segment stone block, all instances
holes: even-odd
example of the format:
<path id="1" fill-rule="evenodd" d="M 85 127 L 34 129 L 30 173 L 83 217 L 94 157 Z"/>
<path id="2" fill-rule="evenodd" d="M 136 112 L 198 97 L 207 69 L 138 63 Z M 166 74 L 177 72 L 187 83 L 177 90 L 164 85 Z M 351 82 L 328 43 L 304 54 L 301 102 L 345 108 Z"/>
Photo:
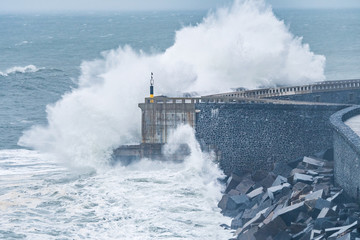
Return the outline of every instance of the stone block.
<path id="1" fill-rule="evenodd" d="M 331 202 L 328 201 L 321 198 L 317 199 L 315 207 L 315 209 L 319 210 L 319 214 L 321 210 L 321 209 L 326 208 L 330 208 L 331 206 Z"/>
<path id="2" fill-rule="evenodd" d="M 265 213 L 267 209 L 265 209 L 259 212 L 250 220 L 245 223 L 242 228 L 241 231 L 245 231 L 250 226 L 256 223 L 258 223 L 262 222 L 265 218 L 263 214 Z"/>
<path id="3" fill-rule="evenodd" d="M 348 233 L 338 238 L 335 239 L 339 240 L 351 240 L 356 238 L 354 237 L 352 237 L 352 233 Z"/>
<path id="4" fill-rule="evenodd" d="M 304 157 L 303 160 L 303 162 L 307 164 L 308 165 L 314 166 L 317 167 L 323 167 L 325 165 L 325 161 L 322 160 L 309 157 Z"/>
<path id="5" fill-rule="evenodd" d="M 243 179 L 236 187 L 236 190 L 240 192 L 242 194 L 247 194 L 252 187 L 255 183 L 250 179 L 248 178 Z"/>
<path id="6" fill-rule="evenodd" d="M 319 174 L 333 174 L 334 171 L 333 168 L 329 168 L 323 167 L 324 168 L 320 168 L 316 170 Z"/>
<path id="7" fill-rule="evenodd" d="M 299 183 L 294 184 L 292 189 L 294 190 L 292 191 L 302 191 L 303 193 L 304 194 L 305 194 L 311 191 L 312 189 L 312 187 L 311 186 L 307 184 L 302 182 L 297 182 Z M 304 191 L 304 189 L 308 190 L 309 191 Z"/>
<path id="8" fill-rule="evenodd" d="M 289 202 L 291 195 L 290 197 L 291 192 L 290 188 L 283 188 L 280 193 L 276 194 L 274 199 L 274 203 L 275 202 L 279 204 L 286 204 L 287 206 L 288 200 Z"/>
<path id="9" fill-rule="evenodd" d="M 320 174 L 315 171 L 311 170 L 307 170 L 306 173 L 307 174 L 312 176 L 316 176 Z"/>
<path id="10" fill-rule="evenodd" d="M 308 217 L 307 213 L 303 212 L 300 212 L 295 221 L 297 223 L 305 223 L 308 218 L 309 220 L 309 215 Z"/>
<path id="11" fill-rule="evenodd" d="M 326 229 L 335 227 L 337 223 L 336 219 L 332 218 L 319 218 L 315 220 L 314 221 L 314 229 L 320 230 L 324 230 Z"/>
<path id="12" fill-rule="evenodd" d="M 313 239 L 317 237 L 323 233 L 321 232 L 323 231 L 314 229 L 312 230 L 311 231 L 310 239 Z"/>
<path id="13" fill-rule="evenodd" d="M 291 238 L 290 234 L 284 231 L 279 232 L 277 235 L 275 235 L 273 239 L 276 240 L 274 239 L 279 240 L 291 240 Z"/>
<path id="14" fill-rule="evenodd" d="M 343 192 L 343 189 L 340 190 L 340 191 L 336 193 L 332 196 L 326 199 L 331 202 L 336 202 L 334 203 L 338 202 L 341 202 L 341 200 L 343 196 L 342 197 Z"/>
<path id="15" fill-rule="evenodd" d="M 247 194 L 247 196 L 250 200 L 251 199 L 255 197 L 258 196 L 263 193 L 263 187 L 260 187 L 256 189 Z"/>
<path id="16" fill-rule="evenodd" d="M 323 197 L 323 191 L 322 189 L 317 191 L 316 191 L 305 196 L 305 201 L 310 200 L 316 200 Z"/>
<path id="17" fill-rule="evenodd" d="M 237 229 L 241 227 L 242 227 L 243 223 L 241 219 L 232 219 L 231 224 L 231 229 Z"/>
<path id="18" fill-rule="evenodd" d="M 287 162 L 287 165 L 293 169 L 297 167 L 299 163 L 301 163 L 303 159 L 304 158 L 297 158 L 299 159 L 295 159 Z"/>
<path id="19" fill-rule="evenodd" d="M 260 211 L 266 208 L 270 208 L 268 207 L 272 206 L 271 200 L 269 199 L 268 199 L 264 201 L 261 201 L 258 208 L 259 210 Z"/>
<path id="20" fill-rule="evenodd" d="M 270 236 L 275 236 L 280 232 L 286 229 L 287 227 L 284 221 L 280 217 L 276 217 L 267 224 L 263 225 L 254 235 L 257 240 L 265 240 Z"/>
<path id="21" fill-rule="evenodd" d="M 227 204 L 229 197 L 228 195 L 223 195 L 222 198 L 218 204 L 218 207 L 223 210 L 225 210 L 227 208 Z"/>
<path id="22" fill-rule="evenodd" d="M 248 206 L 249 202 L 249 198 L 245 195 L 244 194 L 240 194 L 240 195 L 229 196 L 228 204 L 227 205 L 227 209 L 231 210 L 239 208 L 243 208 L 244 209 Z"/>
<path id="23" fill-rule="evenodd" d="M 287 178 L 284 177 L 280 175 L 278 175 L 274 181 L 271 186 L 273 187 L 276 186 L 281 185 L 285 183 L 289 183 L 288 182 Z"/>
<path id="24" fill-rule="evenodd" d="M 314 192 L 322 189 L 324 191 L 323 194 L 324 197 L 328 197 L 330 193 L 330 188 L 329 184 L 321 183 L 317 183 L 319 184 L 315 184 L 314 187 Z"/>
<path id="25" fill-rule="evenodd" d="M 253 218 L 254 217 L 255 217 L 258 212 L 257 210 L 249 209 L 245 209 L 245 210 L 241 218 L 243 220 L 245 221 L 243 222 L 246 222 Z"/>
<path id="26" fill-rule="evenodd" d="M 310 223 L 305 229 L 298 233 L 293 235 L 292 238 L 292 239 L 297 240 L 309 240 L 311 235 L 311 232 L 313 227 Z"/>
<path id="27" fill-rule="evenodd" d="M 291 230 L 289 231 L 293 234 L 296 234 L 300 232 L 306 228 L 307 226 L 306 224 L 302 223 L 292 222 L 289 229 Z"/>
<path id="28" fill-rule="evenodd" d="M 256 237 L 255 239 L 254 234 L 257 232 L 258 228 L 259 227 L 254 226 L 256 227 L 253 227 L 248 230 L 243 232 L 244 233 L 239 233 L 237 237 L 237 240 L 256 240 Z"/>
<path id="29" fill-rule="evenodd" d="M 328 237 L 329 240 L 336 239 L 341 236 L 345 235 L 345 234 L 350 232 L 354 229 L 358 227 L 358 223 L 356 220 L 355 222 L 349 225 L 338 227 L 330 228 L 324 230 L 326 231 L 324 232 L 332 234 Z"/>
<path id="30" fill-rule="evenodd" d="M 240 192 L 234 189 L 231 189 L 228 194 L 230 196 L 236 195 L 240 195 Z"/>
<path id="31" fill-rule="evenodd" d="M 296 204 L 285 207 L 276 211 L 274 214 L 273 218 L 280 216 L 286 224 L 290 226 L 292 221 L 293 223 L 297 218 L 300 212 L 305 211 L 306 209 L 303 202 L 300 203 Z"/>
<path id="32" fill-rule="evenodd" d="M 265 188 L 266 189 L 272 186 L 273 183 L 276 178 L 276 177 L 273 173 L 269 173 L 266 177 L 259 182 L 261 186 Z"/>
<path id="33" fill-rule="evenodd" d="M 284 188 L 286 188 L 290 189 L 291 185 L 288 183 L 284 183 L 284 184 L 271 187 L 267 189 L 267 193 L 272 200 L 274 199 L 276 194 L 281 192 Z"/>
<path id="34" fill-rule="evenodd" d="M 293 181 L 294 183 L 301 182 L 309 184 L 313 183 L 314 180 L 312 176 L 300 173 L 295 173 L 293 177 Z"/>
<path id="35" fill-rule="evenodd" d="M 295 168 L 291 171 L 290 176 L 293 177 L 296 173 L 305 174 L 306 172 L 306 170 L 305 169 Z"/>
<path id="36" fill-rule="evenodd" d="M 319 218 L 332 217 L 336 217 L 337 215 L 337 213 L 330 208 L 325 208 L 321 209 L 321 210 L 317 217 L 319 220 Z"/>
<path id="37" fill-rule="evenodd" d="M 227 182 L 227 186 L 225 192 L 226 193 L 230 192 L 230 190 L 235 189 L 237 185 L 241 182 L 242 178 L 242 177 L 237 175 L 234 173 L 232 173 Z"/>
<path id="38" fill-rule="evenodd" d="M 264 215 L 265 219 L 266 218 L 274 211 L 277 206 L 276 204 L 269 206 L 263 215 Z"/>

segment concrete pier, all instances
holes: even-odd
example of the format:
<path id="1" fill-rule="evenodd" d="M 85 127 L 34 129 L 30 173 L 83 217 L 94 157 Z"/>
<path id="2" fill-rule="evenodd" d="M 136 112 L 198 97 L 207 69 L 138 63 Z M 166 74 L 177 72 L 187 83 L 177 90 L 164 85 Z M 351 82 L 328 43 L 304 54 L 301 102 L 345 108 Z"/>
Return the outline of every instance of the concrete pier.
<path id="1" fill-rule="evenodd" d="M 140 103 L 139 106 L 142 111 L 142 143 L 151 144 L 163 144 L 167 143 L 167 139 L 169 135 L 175 129 L 180 125 L 184 124 L 188 124 L 194 128 L 196 120 L 196 114 L 195 103 L 199 103 L 200 98 L 170 98 L 162 96 L 151 98 L 146 98 L 144 103 Z"/>

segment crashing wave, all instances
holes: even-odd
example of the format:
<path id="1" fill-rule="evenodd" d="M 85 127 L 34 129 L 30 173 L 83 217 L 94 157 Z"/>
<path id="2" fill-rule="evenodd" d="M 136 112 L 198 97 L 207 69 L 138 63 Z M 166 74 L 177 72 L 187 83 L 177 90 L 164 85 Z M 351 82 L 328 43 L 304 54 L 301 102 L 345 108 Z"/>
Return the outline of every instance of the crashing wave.
<path id="1" fill-rule="evenodd" d="M 17 73 L 21 73 L 36 72 L 40 70 L 40 69 L 33 65 L 28 65 L 24 67 L 17 66 L 9 68 L 4 72 L 1 72 L 0 70 L 0 76 L 7 76 L 11 74 Z"/>
<path id="2" fill-rule="evenodd" d="M 141 123 L 138 105 L 148 93 L 148 74 L 153 71 L 156 75 L 156 94 L 171 96 L 178 96 L 185 92 L 196 92 L 202 95 L 227 91 L 236 87 L 255 88 L 261 86 L 292 85 L 309 83 L 324 80 L 325 57 L 312 52 L 308 44 L 304 44 L 301 37 L 294 36 L 283 21 L 279 20 L 264 0 L 235 0 L 232 6 L 222 8 L 210 14 L 198 25 L 185 27 L 177 31 L 174 44 L 163 52 L 151 54 L 134 51 L 129 45 L 103 53 L 103 58 L 82 64 L 78 87 L 71 92 L 66 94 L 56 104 L 46 106 L 48 124 L 44 126 L 34 126 L 23 134 L 18 144 L 44 152 L 49 152 L 63 159 L 70 159 L 75 162 L 83 161 L 87 164 L 96 164 L 104 162 L 111 156 L 112 150 L 120 145 L 139 142 L 140 136 L 139 127 Z"/>

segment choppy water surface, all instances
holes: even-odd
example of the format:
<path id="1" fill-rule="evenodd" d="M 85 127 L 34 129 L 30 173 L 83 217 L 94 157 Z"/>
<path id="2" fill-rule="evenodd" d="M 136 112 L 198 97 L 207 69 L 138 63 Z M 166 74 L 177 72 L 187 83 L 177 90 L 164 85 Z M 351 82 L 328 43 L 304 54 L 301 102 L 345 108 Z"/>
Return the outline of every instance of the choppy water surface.
<path id="1" fill-rule="evenodd" d="M 219 189 L 211 179 L 214 175 L 207 169 L 206 163 L 200 169 L 191 160 L 181 164 L 145 160 L 130 166 L 96 170 L 90 169 L 77 169 L 71 170 L 34 151 L 24 150 L 1 150 L 0 155 L 0 209 L 1 213 L 0 224 L 0 239 L 141 239 L 226 239 L 231 237 L 230 233 L 219 226 L 223 223 L 229 223 L 229 219 L 222 216 L 216 206 L 219 195 Z"/>
<path id="2" fill-rule="evenodd" d="M 193 153 L 182 163 L 145 160 L 126 167 L 108 165 L 109 156 L 114 148 L 121 144 L 138 143 L 140 139 L 140 112 L 137 105 L 148 95 L 148 78 L 151 71 L 156 73 L 156 94 L 180 95 L 184 92 L 201 91 L 220 91 L 233 87 L 271 86 L 278 84 L 302 84 L 306 81 L 358 78 L 360 54 L 360 17 L 359 10 L 278 10 L 274 12 L 256 1 L 237 1 L 233 7 L 211 14 L 204 20 L 206 12 L 140 12 L 134 13 L 31 15 L 0 15 L 0 239 L 228 239 L 233 235 L 219 224 L 230 224 L 229 219 L 221 215 L 217 207 L 222 187 L 217 181 L 223 174 L 211 161 L 211 157 L 201 152 L 191 129 L 185 127 L 174 133 L 174 144 L 188 143 Z"/>

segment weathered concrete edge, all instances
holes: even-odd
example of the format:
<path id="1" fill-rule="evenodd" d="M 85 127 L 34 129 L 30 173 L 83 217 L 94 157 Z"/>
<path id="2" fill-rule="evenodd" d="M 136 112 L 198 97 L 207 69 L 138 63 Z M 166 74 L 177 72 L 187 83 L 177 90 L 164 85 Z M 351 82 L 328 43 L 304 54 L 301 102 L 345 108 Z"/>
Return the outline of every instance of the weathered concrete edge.
<path id="1" fill-rule="evenodd" d="M 360 106 L 356 105 L 339 111 L 334 114 L 330 117 L 330 122 L 333 129 L 333 137 L 334 159 L 334 175 L 336 184 L 340 185 L 349 196 L 359 201 L 360 197 L 360 180 L 358 177 L 360 173 L 360 137 L 348 126 L 344 122 L 350 118 L 360 114 Z"/>
<path id="2" fill-rule="evenodd" d="M 357 106 L 352 106 L 341 110 L 331 115 L 330 120 L 331 125 L 336 133 L 342 137 L 349 145 L 359 156 L 360 158 L 360 136 L 359 136 L 347 125 L 344 122 L 349 119 L 355 116 L 360 114 L 360 105 L 355 105 Z"/>

